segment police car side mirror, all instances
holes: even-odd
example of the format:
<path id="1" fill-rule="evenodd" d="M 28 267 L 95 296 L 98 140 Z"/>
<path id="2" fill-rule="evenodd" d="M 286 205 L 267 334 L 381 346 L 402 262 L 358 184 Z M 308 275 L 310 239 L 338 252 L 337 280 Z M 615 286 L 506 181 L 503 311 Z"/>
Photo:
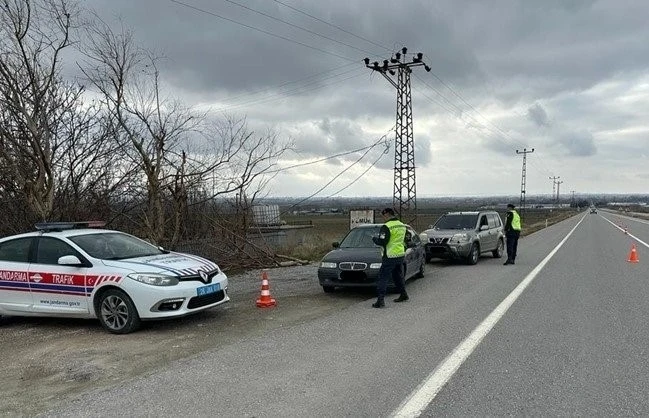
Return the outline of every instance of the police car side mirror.
<path id="1" fill-rule="evenodd" d="M 480 226 L 479 230 L 481 231 L 488 230 L 489 228 L 489 226 L 487 225 L 484 225 Z"/>
<path id="2" fill-rule="evenodd" d="M 338 242 L 333 242 L 332 245 L 333 248 L 338 248 L 340 245 L 340 243 Z"/>
<path id="3" fill-rule="evenodd" d="M 67 256 L 63 256 L 58 259 L 58 264 L 60 265 L 75 266 L 84 266 L 84 265 L 79 258 L 74 255 L 65 255 Z"/>

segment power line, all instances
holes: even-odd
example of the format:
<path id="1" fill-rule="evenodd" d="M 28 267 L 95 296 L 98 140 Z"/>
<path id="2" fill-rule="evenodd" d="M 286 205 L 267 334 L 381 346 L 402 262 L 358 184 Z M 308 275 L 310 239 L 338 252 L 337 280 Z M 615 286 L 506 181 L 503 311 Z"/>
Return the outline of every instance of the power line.
<path id="1" fill-rule="evenodd" d="M 294 7 L 283 2 L 278 0 L 274 0 L 275 2 L 284 6 L 299 13 L 309 17 L 327 25 L 335 28 L 356 38 L 360 39 L 373 45 L 377 46 L 390 52 L 392 52 L 392 50 L 386 47 L 361 36 L 355 34 L 343 28 L 326 21 Z"/>
<path id="2" fill-rule="evenodd" d="M 233 96 L 228 97 L 223 101 L 237 101 L 237 99 L 248 96 L 254 96 L 254 95 L 268 91 L 276 90 L 288 85 L 295 84 L 305 81 L 310 80 L 319 76 L 325 74 L 344 68 L 357 64 L 355 61 L 354 63 L 350 63 L 330 69 L 331 70 L 322 71 L 304 78 L 296 80 L 286 82 L 270 87 L 260 89 L 249 92 L 243 93 Z"/>
<path id="3" fill-rule="evenodd" d="M 384 140 L 387 136 L 387 133 L 377 141 L 373 146 L 368 148 L 358 159 L 337 174 L 329 181 L 325 185 L 321 187 L 312 194 L 292 205 L 281 214 L 287 213 L 291 209 L 297 206 L 314 197 L 323 190 L 333 183 L 338 178 L 357 164 L 368 154 L 370 150 L 380 142 Z"/>
<path id="4" fill-rule="evenodd" d="M 389 146 L 386 146 L 386 148 L 383 153 L 381 153 L 377 159 L 373 162 L 371 163 L 369 167 L 365 170 L 351 182 L 346 186 L 330 195 L 326 198 L 330 198 L 335 196 L 348 188 L 354 184 L 361 178 L 380 161 L 383 157 L 385 155 L 389 152 Z"/>
<path id="5" fill-rule="evenodd" d="M 354 69 L 329 77 L 324 78 L 287 91 L 277 93 L 266 98 L 254 99 L 240 103 L 228 106 L 225 106 L 217 109 L 214 111 L 222 111 L 239 108 L 245 106 L 261 104 L 271 102 L 291 95 L 299 92 L 304 93 L 313 91 L 357 77 L 362 76 L 361 71 L 357 74 L 340 79 L 334 80 L 333 82 L 321 84 L 309 89 L 303 89 L 311 85 L 317 84 L 323 80 L 332 79 L 351 72 L 358 71 L 360 70 L 354 67 Z"/>
<path id="6" fill-rule="evenodd" d="M 455 116 L 467 123 L 474 123 L 487 130 L 492 136 L 496 140 L 509 146 L 526 146 L 522 142 L 514 139 L 496 125 L 488 121 L 485 116 L 470 105 L 471 109 L 480 115 L 485 122 L 481 121 L 470 113 L 465 111 L 454 103 L 452 102 L 437 89 L 429 84 L 418 76 L 414 76 L 427 87 L 432 90 L 440 96 L 445 99 L 446 102 L 456 110 L 458 114 Z M 438 105 L 449 112 L 454 113 L 454 112 L 439 102 L 422 93 L 420 93 L 430 101 Z M 533 160 L 532 164 L 546 174 L 550 173 L 545 166 L 537 166 Z M 461 116 L 464 114 L 471 119 L 470 121 Z M 498 138 L 504 139 L 504 141 Z"/>
<path id="7" fill-rule="evenodd" d="M 272 173 L 286 171 L 295 168 L 311 165 L 325 161 L 335 158 L 343 156 L 348 155 L 362 151 L 371 149 L 375 147 L 380 143 L 385 141 L 387 135 L 394 130 L 393 126 L 386 134 L 381 137 L 375 142 L 368 146 L 336 154 L 320 159 L 313 161 L 293 165 L 279 169 L 274 170 L 266 171 L 266 173 Z"/>
<path id="8" fill-rule="evenodd" d="M 448 84 L 441 79 L 435 72 L 431 71 L 431 73 L 435 79 L 436 79 L 445 87 L 458 98 L 466 105 L 472 110 L 489 123 L 505 137 L 509 138 L 508 134 L 503 131 L 496 125 L 489 122 L 486 117 L 466 100 L 456 91 Z M 521 146 L 526 146 L 521 142 L 510 138 L 512 141 L 516 142 Z M 547 173 L 550 173 L 543 167 L 537 167 L 539 168 Z M 442 94 L 435 89 L 440 95 Z M 532 162 L 533 166 L 536 163 Z"/>
<path id="9" fill-rule="evenodd" d="M 216 17 L 227 21 L 265 34 L 273 37 L 294 43 L 320 52 L 352 62 L 358 62 L 356 60 L 316 47 L 279 35 L 273 33 L 235 20 L 222 16 L 218 14 L 192 5 L 176 0 L 168 0 L 174 3 L 192 9 L 196 11 Z"/>
<path id="10" fill-rule="evenodd" d="M 222 0 L 230 3 L 250 11 L 292 27 L 302 30 L 306 32 L 337 43 L 350 48 L 354 49 L 358 51 L 367 53 L 371 55 L 378 55 L 363 49 L 358 48 L 354 46 L 335 39 L 300 26 L 276 17 L 241 4 L 236 2 L 232 0 Z"/>

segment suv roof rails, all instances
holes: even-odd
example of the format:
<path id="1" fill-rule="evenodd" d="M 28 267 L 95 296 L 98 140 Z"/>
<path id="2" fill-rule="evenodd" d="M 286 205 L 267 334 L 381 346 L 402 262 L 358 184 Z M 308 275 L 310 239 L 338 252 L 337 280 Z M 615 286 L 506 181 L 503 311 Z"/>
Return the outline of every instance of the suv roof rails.
<path id="1" fill-rule="evenodd" d="M 36 223 L 35 228 L 40 231 L 59 231 L 71 229 L 94 228 L 102 228 L 106 225 L 106 221 L 83 221 L 81 222 L 48 222 Z"/>

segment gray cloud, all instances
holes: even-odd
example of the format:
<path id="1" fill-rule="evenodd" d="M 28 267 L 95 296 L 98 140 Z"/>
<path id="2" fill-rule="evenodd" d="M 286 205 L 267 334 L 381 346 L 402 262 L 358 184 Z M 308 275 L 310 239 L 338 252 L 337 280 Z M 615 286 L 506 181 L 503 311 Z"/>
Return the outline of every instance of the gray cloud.
<path id="1" fill-rule="evenodd" d="M 580 157 L 594 156 L 597 150 L 595 146 L 593 137 L 591 133 L 586 131 L 582 131 L 580 132 L 569 132 L 561 134 L 557 139 L 560 144 L 568 151 L 568 155 Z"/>
<path id="2" fill-rule="evenodd" d="M 143 46 L 165 54 L 162 75 L 174 97 L 221 112 L 244 115 L 256 130 L 269 126 L 294 139 L 299 158 L 319 158 L 369 145 L 395 122 L 395 90 L 383 77 L 366 69 L 361 60 L 366 56 L 379 61 L 405 45 L 413 52 L 422 51 L 433 73 L 416 68 L 413 77 L 413 111 L 415 127 L 415 159 L 419 171 L 447 164 L 454 173 L 454 194 L 477 192 L 510 193 L 509 187 L 493 181 L 477 184 L 473 168 L 480 163 L 506 167 L 514 162 L 516 148 L 537 148 L 529 177 L 559 174 L 568 166 L 583 164 L 574 176 L 585 173 L 605 160 L 636 161 L 645 149 L 649 133 L 642 130 L 649 107 L 649 74 L 649 4 L 643 0 L 627 0 L 622 7 L 617 0 L 548 0 L 543 2 L 508 0 L 481 2 L 466 0 L 406 0 L 397 2 L 380 0 L 352 0 L 341 2 L 291 1 L 291 5 L 371 41 L 366 41 L 295 12 L 275 2 L 260 0 L 237 0 L 246 6 L 358 48 L 351 48 L 263 17 L 227 2 L 207 0 L 182 0 L 209 13 L 202 13 L 166 0 L 85 0 L 103 19 L 112 22 L 121 15 Z M 321 50 L 311 49 L 208 14 L 213 13 Z M 394 165 L 394 147 L 376 166 L 388 170 Z M 331 160 L 328 165 L 350 165 L 359 153 Z M 640 165 L 627 168 L 638 173 Z M 376 159 L 378 149 L 367 161 Z"/>
<path id="3" fill-rule="evenodd" d="M 536 103 L 528 109 L 528 117 L 539 126 L 544 127 L 548 127 L 550 124 L 547 113 L 543 107 L 540 104 Z"/>

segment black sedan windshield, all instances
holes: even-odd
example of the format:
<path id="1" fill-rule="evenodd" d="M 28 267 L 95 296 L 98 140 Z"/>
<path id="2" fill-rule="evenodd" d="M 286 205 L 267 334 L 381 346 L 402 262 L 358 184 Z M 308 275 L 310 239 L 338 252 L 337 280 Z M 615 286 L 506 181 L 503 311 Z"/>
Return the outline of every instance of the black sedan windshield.
<path id="1" fill-rule="evenodd" d="M 455 229 L 459 230 L 470 229 L 474 229 L 476 226 L 478 215 L 476 214 L 448 214 L 443 216 L 435 223 L 434 228 L 437 229 Z"/>
<path id="2" fill-rule="evenodd" d="M 164 254 L 164 251 L 138 238 L 125 234 L 117 232 L 99 233 L 73 236 L 68 238 L 80 247 L 87 253 L 94 258 L 116 260 L 155 255 Z"/>
<path id="3" fill-rule="evenodd" d="M 381 226 L 375 226 L 377 227 L 367 228 L 365 227 L 352 229 L 343 240 L 340 245 L 341 248 L 371 248 L 376 246 L 372 240 L 373 235 L 377 237 Z"/>

